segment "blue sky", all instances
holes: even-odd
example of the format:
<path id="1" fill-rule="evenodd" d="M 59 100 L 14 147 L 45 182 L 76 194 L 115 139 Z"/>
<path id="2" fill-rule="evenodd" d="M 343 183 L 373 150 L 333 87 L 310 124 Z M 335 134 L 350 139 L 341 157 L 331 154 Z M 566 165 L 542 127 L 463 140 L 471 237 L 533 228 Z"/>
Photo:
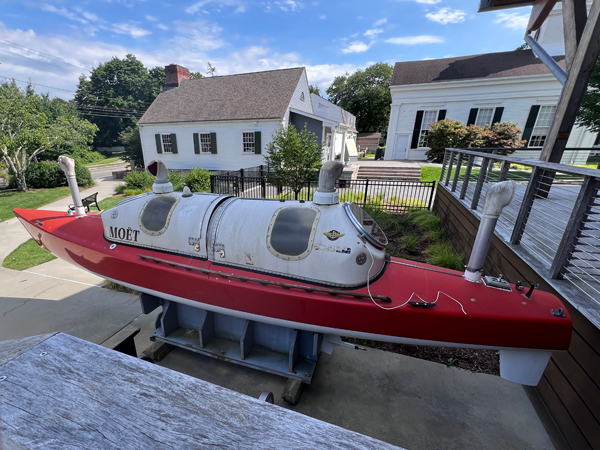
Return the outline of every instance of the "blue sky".
<path id="1" fill-rule="evenodd" d="M 327 1 L 281 0 L 277 1 L 223 0 L 158 1 L 150 0 L 58 0 L 22 1 L 0 0 L 0 76 L 24 80 L 62 90 L 37 85 L 36 90 L 71 99 L 81 73 L 88 74 L 91 69 L 114 56 L 120 57 L 133 52 L 148 68 L 176 63 L 205 74 L 208 61 L 216 68 L 219 75 L 302 66 L 306 66 L 310 83 L 326 90 L 335 76 L 364 68 L 373 63 L 406 61 L 513 50 L 522 43 L 530 7 L 477 14 L 478 0 L 365 0 Z"/>

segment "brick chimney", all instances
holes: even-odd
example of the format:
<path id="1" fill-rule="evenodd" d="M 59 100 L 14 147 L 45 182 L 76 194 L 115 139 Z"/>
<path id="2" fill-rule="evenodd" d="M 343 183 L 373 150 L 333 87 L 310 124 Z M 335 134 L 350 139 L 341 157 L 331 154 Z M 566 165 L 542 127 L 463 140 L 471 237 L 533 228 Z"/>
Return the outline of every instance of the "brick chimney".
<path id="1" fill-rule="evenodd" d="M 190 79 L 190 74 L 189 69 L 176 64 L 172 64 L 165 67 L 166 83 L 166 89 L 178 87 L 182 79 Z"/>

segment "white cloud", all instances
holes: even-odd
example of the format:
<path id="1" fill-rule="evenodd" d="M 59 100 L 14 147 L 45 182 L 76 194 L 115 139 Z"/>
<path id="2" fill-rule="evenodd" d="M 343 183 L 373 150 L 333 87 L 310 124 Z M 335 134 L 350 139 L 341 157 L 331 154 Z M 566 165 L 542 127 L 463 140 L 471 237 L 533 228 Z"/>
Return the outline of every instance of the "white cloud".
<path id="1" fill-rule="evenodd" d="M 150 15 L 146 15 L 145 18 L 150 21 L 154 21 L 152 22 L 158 21 L 158 18 L 155 17 Z"/>
<path id="2" fill-rule="evenodd" d="M 169 27 L 163 24 L 157 24 L 156 27 L 162 30 L 169 30 Z"/>
<path id="3" fill-rule="evenodd" d="M 136 38 L 145 36 L 152 33 L 151 31 L 141 28 L 136 25 L 129 23 L 115 23 L 110 25 L 109 29 L 114 32 L 120 34 L 128 34 L 132 37 Z"/>
<path id="4" fill-rule="evenodd" d="M 383 32 L 383 29 L 369 29 L 371 30 L 367 30 L 364 34 L 364 36 L 370 37 L 374 37 L 378 34 Z"/>
<path id="5" fill-rule="evenodd" d="M 418 36 L 411 36 L 392 38 L 386 40 L 385 42 L 393 44 L 404 45 L 431 44 L 429 43 L 443 43 L 444 39 L 438 36 L 424 35 Z"/>
<path id="6" fill-rule="evenodd" d="M 234 13 L 242 13 L 246 11 L 244 10 L 246 10 L 244 5 L 241 5 L 237 7 L 234 11 Z"/>
<path id="7" fill-rule="evenodd" d="M 321 15 L 320 14 L 319 19 L 324 20 L 326 19 L 326 15 Z"/>
<path id="8" fill-rule="evenodd" d="M 386 23 L 387 23 L 387 18 L 382 18 L 374 23 L 373 26 L 376 26 L 374 27 L 380 26 Z"/>
<path id="9" fill-rule="evenodd" d="M 80 17 L 76 14 L 67 10 L 67 9 L 63 7 L 59 8 L 49 4 L 45 4 L 42 6 L 42 10 L 60 15 L 67 18 L 71 20 L 77 21 L 83 24 L 87 24 L 89 22 L 84 18 Z"/>
<path id="10" fill-rule="evenodd" d="M 511 29 L 524 30 L 528 23 L 529 19 L 529 15 L 527 14 L 512 13 L 498 12 L 495 19 L 493 23 L 500 24 L 506 27 Z"/>
<path id="11" fill-rule="evenodd" d="M 86 19 L 92 22 L 96 22 L 100 20 L 100 19 L 96 14 L 85 11 L 80 11 L 81 15 Z"/>
<path id="12" fill-rule="evenodd" d="M 293 0 L 285 0 L 281 1 L 275 1 L 274 4 L 278 6 L 282 11 L 287 12 L 295 12 L 300 10 L 303 6 L 303 4 L 297 1 Z"/>
<path id="13" fill-rule="evenodd" d="M 197 12 L 202 9 L 203 6 L 209 3 L 210 3 L 211 0 L 202 0 L 184 9 L 187 13 L 192 14 Z"/>
<path id="14" fill-rule="evenodd" d="M 454 23 L 459 23 L 464 22 L 466 16 L 466 12 L 461 10 L 453 10 L 450 8 L 442 8 L 434 13 L 429 13 L 425 15 L 429 20 L 443 24 Z"/>
<path id="15" fill-rule="evenodd" d="M 342 50 L 343 53 L 360 53 L 365 51 L 369 49 L 370 45 L 364 43 L 359 41 L 354 41 L 347 47 L 343 49 Z"/>
<path id="16" fill-rule="evenodd" d="M 222 28 L 215 24 L 202 20 L 191 22 L 178 21 L 174 22 L 176 27 L 184 32 L 184 35 L 176 36 L 169 41 L 172 48 L 179 48 L 188 50 L 192 53 L 205 52 L 218 49 L 226 45 L 226 42 L 220 37 Z"/>
<path id="17" fill-rule="evenodd" d="M 413 0 L 416 1 L 418 3 L 425 4 L 429 4 L 431 5 L 436 4 L 441 2 L 441 0 Z"/>

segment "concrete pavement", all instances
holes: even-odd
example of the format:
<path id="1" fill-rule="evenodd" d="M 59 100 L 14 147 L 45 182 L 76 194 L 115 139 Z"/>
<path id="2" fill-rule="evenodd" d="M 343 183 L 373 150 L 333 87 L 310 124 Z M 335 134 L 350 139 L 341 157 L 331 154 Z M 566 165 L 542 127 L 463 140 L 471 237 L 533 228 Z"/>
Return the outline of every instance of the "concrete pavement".
<path id="1" fill-rule="evenodd" d="M 178 349 L 173 350 L 160 364 L 164 366 L 255 397 L 265 389 L 273 392 L 280 406 L 410 449 L 554 449 L 552 443 L 521 386 L 507 382 L 495 376 L 471 373 L 452 367 L 373 349 L 363 351 L 337 348 L 332 355 L 322 354 L 311 386 L 306 387 L 299 405 L 292 407 L 279 399 L 286 379 Z M 55 260 L 22 272 L 0 268 L 0 341 L 58 331 L 100 344 L 108 342 L 119 331 L 140 326 L 143 331 L 135 340 L 139 353 L 150 344 L 148 338 L 154 330 L 154 321 L 157 311 L 148 316 L 141 316 L 137 297 L 100 288 L 104 280 L 59 260 Z M 27 239 L 29 235 L 20 236 L 17 219 L 0 223 L 0 252 L 17 247 L 19 239 Z M 109 195 L 117 182 L 104 177 L 88 193 L 99 192 L 99 199 Z M 43 208 L 64 210 L 71 201 L 67 198 Z M 1 228 L 11 221 L 17 222 L 14 227 Z"/>

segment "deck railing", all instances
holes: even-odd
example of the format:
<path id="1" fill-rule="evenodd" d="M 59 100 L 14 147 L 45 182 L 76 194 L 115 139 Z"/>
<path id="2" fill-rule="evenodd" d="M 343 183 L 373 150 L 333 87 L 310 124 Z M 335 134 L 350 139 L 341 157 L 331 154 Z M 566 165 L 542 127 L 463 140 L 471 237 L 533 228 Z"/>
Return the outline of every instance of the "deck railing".
<path id="1" fill-rule="evenodd" d="M 500 154 L 505 153 L 507 149 L 476 151 L 461 149 L 446 149 L 439 186 L 447 189 L 467 207 L 476 213 L 480 213 L 485 193 L 492 184 L 510 179 L 517 183 L 515 198 L 500 216 L 497 228 L 498 235 L 519 250 L 520 254 L 547 280 L 564 280 L 571 284 L 578 292 L 589 300 L 584 303 L 600 312 L 600 201 L 598 191 L 600 187 L 600 170 L 519 158 Z"/>
<path id="2" fill-rule="evenodd" d="M 406 212 L 411 209 L 431 209 L 436 183 L 435 181 L 426 182 L 395 180 L 379 180 L 361 179 L 359 180 L 339 180 L 336 186 L 340 196 L 340 202 L 351 202 L 363 207 L 370 205 L 381 207 L 391 212 L 398 213 Z M 310 201 L 318 186 L 318 181 L 307 182 L 297 195 L 288 187 L 275 185 L 269 182 L 268 177 L 246 177 L 226 175 L 211 175 L 211 192 L 247 198 L 265 198 Z"/>

